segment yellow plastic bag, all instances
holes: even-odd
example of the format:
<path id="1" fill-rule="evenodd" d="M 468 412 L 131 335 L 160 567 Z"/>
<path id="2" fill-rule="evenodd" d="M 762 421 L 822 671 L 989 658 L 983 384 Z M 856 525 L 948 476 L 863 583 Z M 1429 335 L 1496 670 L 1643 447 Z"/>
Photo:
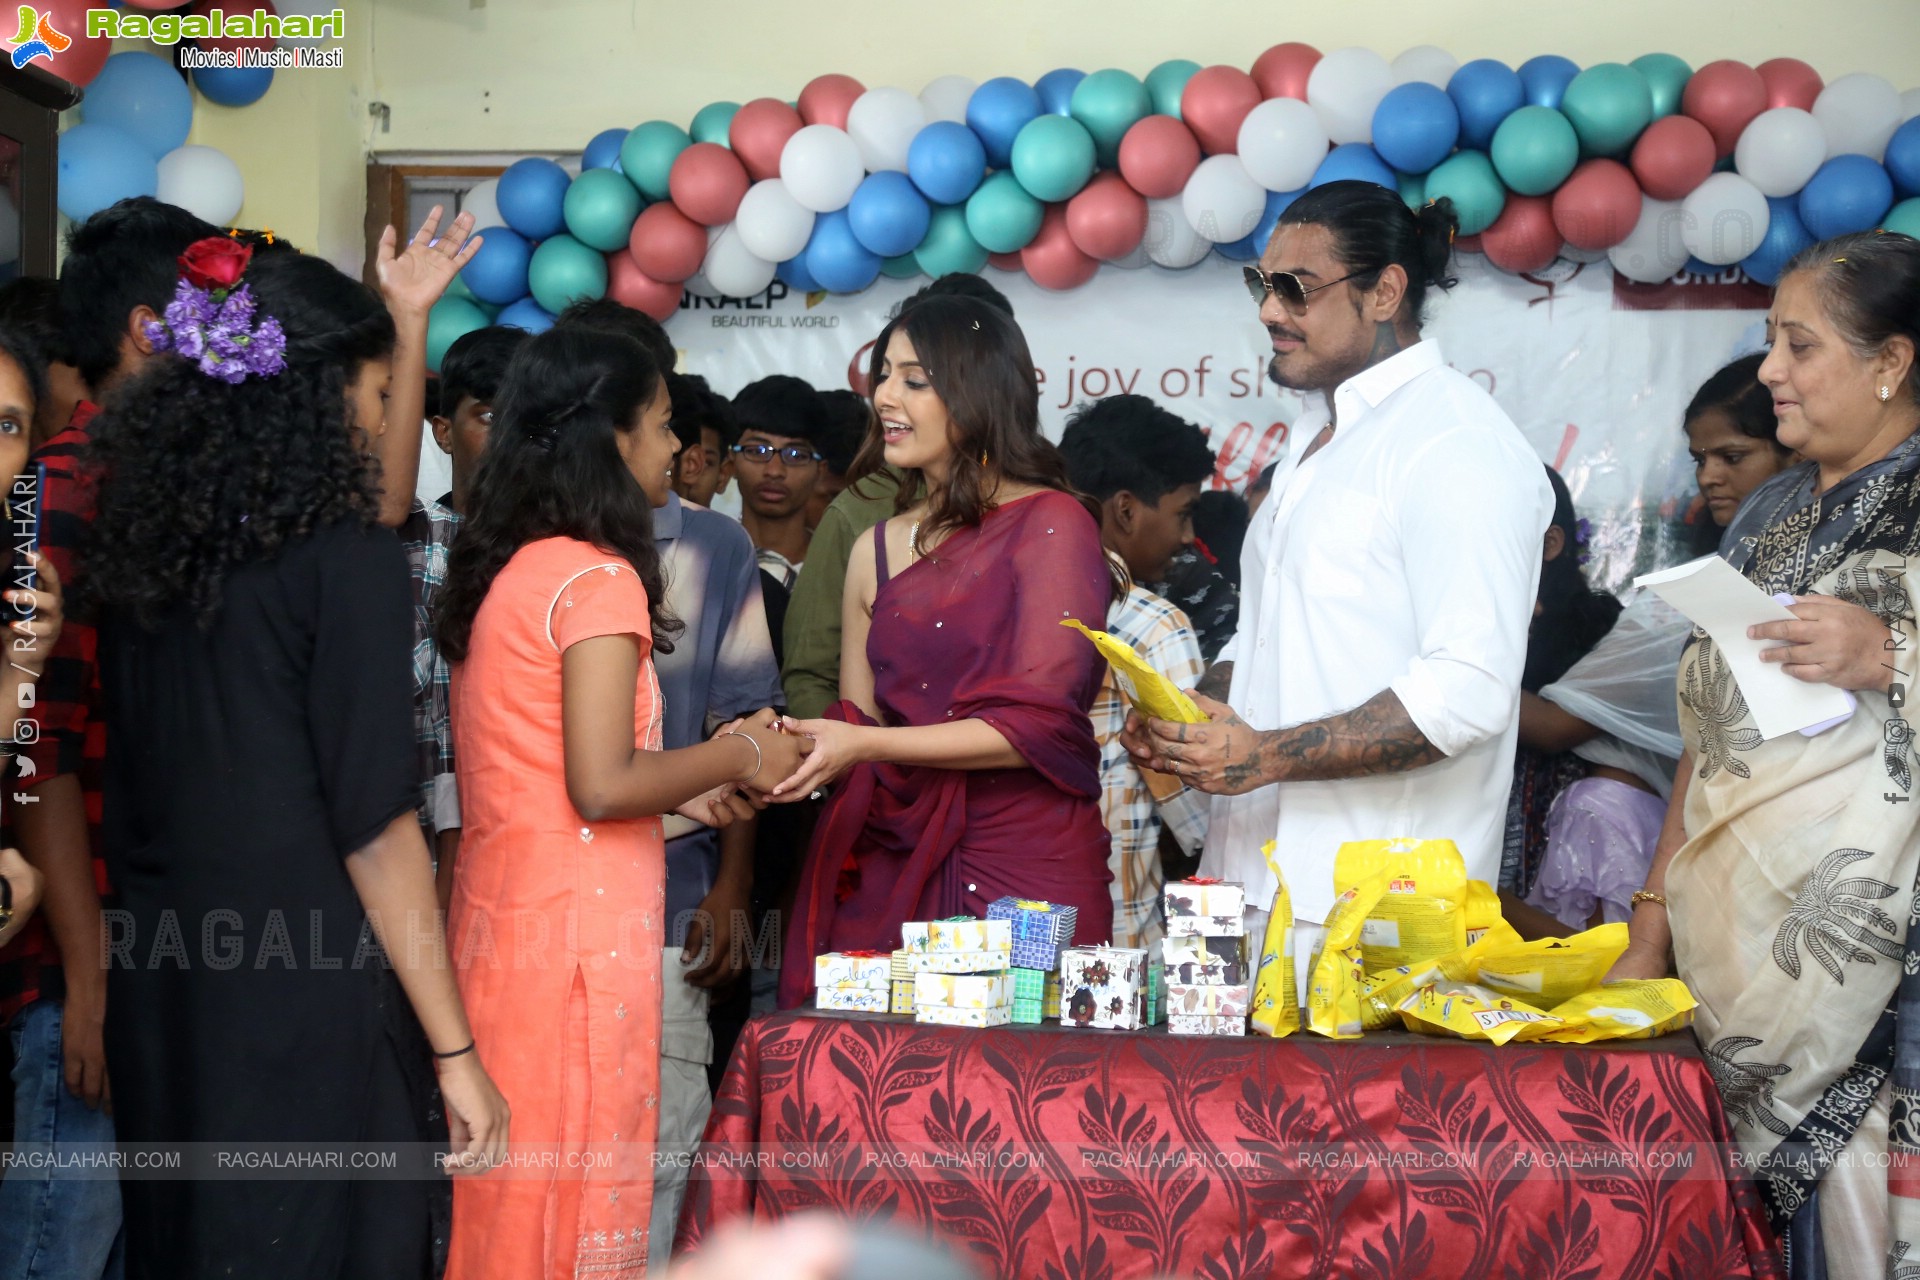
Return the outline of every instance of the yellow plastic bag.
<path id="1" fill-rule="evenodd" d="M 1549 1011 L 1562 1025 L 1555 1027 L 1527 1026 L 1514 1038 L 1518 1041 L 1544 1041 L 1585 1044 L 1608 1040 L 1649 1039 L 1679 1030 L 1691 1024 L 1696 1002 L 1684 982 L 1674 979 L 1619 981 L 1583 993 Z"/>
<path id="2" fill-rule="evenodd" d="M 1256 973 L 1251 1010 L 1251 1024 L 1256 1033 L 1278 1038 L 1287 1036 L 1300 1028 L 1300 1014 L 1293 942 L 1293 914 L 1289 890 L 1275 855 L 1276 842 L 1268 841 L 1261 850 L 1277 880 L 1278 887 L 1272 903 Z"/>
<path id="3" fill-rule="evenodd" d="M 1323 949 L 1313 969 L 1308 996 L 1308 1030 L 1333 1038 L 1355 1038 L 1363 1033 L 1360 999 L 1364 976 L 1364 956 L 1359 944 L 1362 928 L 1388 887 L 1389 875 L 1384 869 L 1368 876 L 1339 896 L 1327 919 Z"/>
<path id="4" fill-rule="evenodd" d="M 1470 946 L 1482 939 L 1493 924 L 1502 920 L 1501 905 L 1497 890 L 1486 881 L 1468 880 L 1465 901 L 1466 942 Z"/>
<path id="5" fill-rule="evenodd" d="M 1130 645 L 1104 632 L 1090 629 L 1076 619 L 1066 619 L 1060 625 L 1073 628 L 1087 636 L 1110 665 L 1117 685 L 1132 707 L 1141 715 L 1179 723 L 1207 723 L 1207 717 L 1201 713 L 1190 697 L 1165 676 L 1145 661 Z"/>
<path id="6" fill-rule="evenodd" d="M 1449 840 L 1398 839 L 1346 842 L 1337 850 L 1334 873 L 1334 892 L 1341 893 L 1375 872 L 1388 874 L 1387 890 L 1368 914 L 1360 940 L 1367 972 L 1416 964 L 1459 951 L 1466 946 L 1468 884 L 1464 860 L 1457 847 Z"/>
<path id="7" fill-rule="evenodd" d="M 1567 938 L 1551 938 L 1482 950 L 1476 957 L 1469 980 L 1544 1009 L 1551 1009 L 1597 986 L 1628 945 L 1628 927 L 1624 922 L 1603 925 Z"/>
<path id="8" fill-rule="evenodd" d="M 1516 999 L 1476 984 L 1445 979 L 1422 987 L 1400 1002 L 1397 1009 L 1407 1029 L 1425 1034 L 1449 1034 L 1469 1039 L 1484 1039 L 1496 1045 L 1507 1043 L 1529 1028 L 1556 1029 L 1563 1024 L 1559 1018 Z"/>
<path id="9" fill-rule="evenodd" d="M 1521 935 L 1497 915 L 1478 940 L 1460 952 L 1412 966 L 1401 966 L 1368 974 L 1363 983 L 1361 1005 L 1362 1024 L 1365 1030 L 1378 1030 L 1394 1024 L 1398 1019 L 1397 1005 L 1418 988 L 1443 980 L 1464 981 L 1472 971 L 1478 955 L 1484 950 L 1522 944 Z"/>

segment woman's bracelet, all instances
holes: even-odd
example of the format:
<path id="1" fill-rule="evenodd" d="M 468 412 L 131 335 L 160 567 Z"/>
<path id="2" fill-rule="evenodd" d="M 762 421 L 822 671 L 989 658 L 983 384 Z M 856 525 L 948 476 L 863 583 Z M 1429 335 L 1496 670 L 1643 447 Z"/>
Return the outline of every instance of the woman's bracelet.
<path id="1" fill-rule="evenodd" d="M 1663 894 L 1643 890 L 1632 894 L 1629 905 L 1634 908 L 1643 903 L 1652 903 L 1658 905 L 1664 909 L 1668 907 L 1668 898 Z"/>
<path id="2" fill-rule="evenodd" d="M 474 1052 L 478 1041 L 471 1041 L 468 1045 L 460 1049 L 449 1052 L 430 1051 L 436 1060 L 445 1061 L 457 1058 Z"/>
<path id="3" fill-rule="evenodd" d="M 755 767 L 746 779 L 739 781 L 750 784 L 757 777 L 763 766 L 764 760 L 763 753 L 759 743 L 749 735 L 744 734 L 732 729 L 724 730 L 722 736 L 735 736 L 749 743 L 755 753 Z"/>

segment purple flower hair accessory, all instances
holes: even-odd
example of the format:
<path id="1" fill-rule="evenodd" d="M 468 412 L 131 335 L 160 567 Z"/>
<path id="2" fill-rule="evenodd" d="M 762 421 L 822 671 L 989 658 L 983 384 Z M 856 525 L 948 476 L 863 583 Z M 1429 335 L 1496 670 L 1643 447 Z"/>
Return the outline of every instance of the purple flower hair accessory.
<path id="1" fill-rule="evenodd" d="M 234 386 L 252 377 L 270 377 L 285 370 L 286 336 L 278 321 L 270 315 L 254 325 L 255 303 L 245 283 L 231 289 L 197 286 L 183 275 L 161 321 L 148 321 L 144 332 L 156 351 L 170 351 L 196 363 L 202 373 Z"/>

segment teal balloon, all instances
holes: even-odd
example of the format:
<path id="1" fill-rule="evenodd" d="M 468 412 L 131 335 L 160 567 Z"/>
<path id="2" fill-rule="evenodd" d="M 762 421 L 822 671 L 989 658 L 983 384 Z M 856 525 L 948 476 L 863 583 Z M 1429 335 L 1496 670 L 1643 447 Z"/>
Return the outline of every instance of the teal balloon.
<path id="1" fill-rule="evenodd" d="M 595 249 L 606 252 L 625 248 L 641 206 L 640 195 L 623 175 L 610 169 L 589 169 L 573 179 L 564 198 L 563 211 L 566 227 L 573 237 Z"/>
<path id="2" fill-rule="evenodd" d="M 1411 208 L 1417 210 L 1426 203 L 1426 174 L 1398 173 L 1398 190 L 1404 202 Z"/>
<path id="3" fill-rule="evenodd" d="M 988 263 L 989 253 L 974 237 L 969 228 L 965 205 L 935 205 L 927 234 L 913 256 L 920 270 L 936 280 L 946 275 L 958 273 L 971 274 L 979 272 Z"/>
<path id="4" fill-rule="evenodd" d="M 1044 214 L 1043 206 L 1020 183 L 1011 171 L 1002 170 L 991 174 L 966 203 L 966 224 L 973 238 L 990 253 L 1015 253 L 1031 242 L 1041 226 Z"/>
<path id="5" fill-rule="evenodd" d="M 1150 95 L 1153 112 L 1181 119 L 1180 103 L 1187 81 L 1201 69 L 1200 64 L 1189 60 L 1177 59 L 1163 62 L 1151 70 L 1145 79 L 1144 86 Z"/>
<path id="6" fill-rule="evenodd" d="M 1601 63 L 1581 71 L 1567 87 L 1559 108 L 1572 124 L 1587 155 L 1614 156 L 1624 154 L 1653 119 L 1653 93 L 1647 77 L 1638 70 L 1620 63 Z"/>
<path id="7" fill-rule="evenodd" d="M 1885 231 L 1900 233 L 1920 239 L 1920 198 L 1912 198 L 1894 205 L 1882 221 L 1882 227 Z"/>
<path id="8" fill-rule="evenodd" d="M 443 294 L 444 299 L 455 299 L 481 305 L 480 300 L 473 295 L 464 280 L 464 272 L 455 275 Z"/>
<path id="9" fill-rule="evenodd" d="M 1037 199 L 1051 203 L 1065 201 L 1084 187 L 1094 174 L 1096 163 L 1096 144 L 1089 131 L 1077 121 L 1065 116 L 1044 114 L 1025 124 L 1016 137 L 1011 152 L 1011 170 L 1022 187 Z"/>
<path id="10" fill-rule="evenodd" d="M 727 101 L 716 101 L 700 109 L 693 118 L 689 131 L 693 142 L 710 142 L 729 147 L 729 133 L 731 122 L 740 104 Z"/>
<path id="11" fill-rule="evenodd" d="M 1483 231 L 1498 218 L 1504 206 L 1506 190 L 1488 155 L 1477 151 L 1459 151 L 1431 171 L 1427 176 L 1425 194 L 1430 201 L 1445 197 L 1453 201 L 1459 221 L 1459 234 L 1476 235 Z"/>
<path id="12" fill-rule="evenodd" d="M 916 256 L 917 251 L 884 260 L 882 266 L 882 274 L 890 278 L 907 280 L 923 273 Z"/>
<path id="13" fill-rule="evenodd" d="M 639 125 L 629 133 L 620 151 L 620 162 L 626 179 L 652 202 L 669 199 L 668 178 L 674 161 L 693 141 L 690 134 L 675 124 L 655 120 Z"/>
<path id="14" fill-rule="evenodd" d="M 1524 106 L 1507 117 L 1497 128 L 1491 144 L 1490 159 L 1502 182 L 1520 195 L 1539 196 L 1555 191 L 1571 174 L 1579 161 L 1580 147 L 1575 128 L 1560 111 L 1540 106 Z"/>
<path id="15" fill-rule="evenodd" d="M 1652 53 L 1634 59 L 1630 68 L 1640 71 L 1649 83 L 1652 97 L 1652 119 L 1657 120 L 1679 112 L 1685 87 L 1692 74 L 1692 68 L 1682 58 L 1666 53 Z"/>
<path id="16" fill-rule="evenodd" d="M 489 315 L 473 302 L 462 298 L 444 296 L 430 308 L 426 353 L 429 370 L 437 374 L 446 352 L 452 343 L 469 332 L 488 327 L 491 322 Z"/>
<path id="17" fill-rule="evenodd" d="M 597 299 L 605 295 L 608 281 L 606 259 L 601 253 L 569 235 L 561 234 L 545 240 L 535 249 L 528 273 L 532 298 L 547 312 L 557 315 L 573 302 Z"/>
<path id="18" fill-rule="evenodd" d="M 1116 167 L 1120 142 L 1129 128 L 1153 111 L 1153 100 L 1142 80 L 1121 69 L 1105 69 L 1090 74 L 1077 85 L 1070 100 L 1070 115 L 1087 129 L 1094 141 L 1099 162 L 1103 167 Z"/>

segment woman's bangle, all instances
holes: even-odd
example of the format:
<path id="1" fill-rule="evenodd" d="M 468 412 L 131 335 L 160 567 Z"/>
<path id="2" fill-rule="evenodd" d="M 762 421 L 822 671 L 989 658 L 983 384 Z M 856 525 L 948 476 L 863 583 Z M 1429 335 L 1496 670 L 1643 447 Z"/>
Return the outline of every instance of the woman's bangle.
<path id="1" fill-rule="evenodd" d="M 468 1045 L 455 1051 L 447 1052 L 431 1051 L 436 1060 L 445 1061 L 457 1058 L 474 1052 L 478 1041 L 471 1041 Z"/>
<path id="2" fill-rule="evenodd" d="M 1634 908 L 1643 903 L 1655 903 L 1664 909 L 1668 908 L 1668 898 L 1662 894 L 1643 890 L 1632 894 L 1629 905 Z"/>
<path id="3" fill-rule="evenodd" d="M 755 752 L 755 765 L 753 770 L 746 779 L 738 780 L 744 783 L 750 783 L 757 777 L 763 766 L 764 760 L 763 753 L 759 743 L 749 735 L 744 734 L 732 729 L 724 730 L 722 736 L 734 736 L 748 742 Z"/>

